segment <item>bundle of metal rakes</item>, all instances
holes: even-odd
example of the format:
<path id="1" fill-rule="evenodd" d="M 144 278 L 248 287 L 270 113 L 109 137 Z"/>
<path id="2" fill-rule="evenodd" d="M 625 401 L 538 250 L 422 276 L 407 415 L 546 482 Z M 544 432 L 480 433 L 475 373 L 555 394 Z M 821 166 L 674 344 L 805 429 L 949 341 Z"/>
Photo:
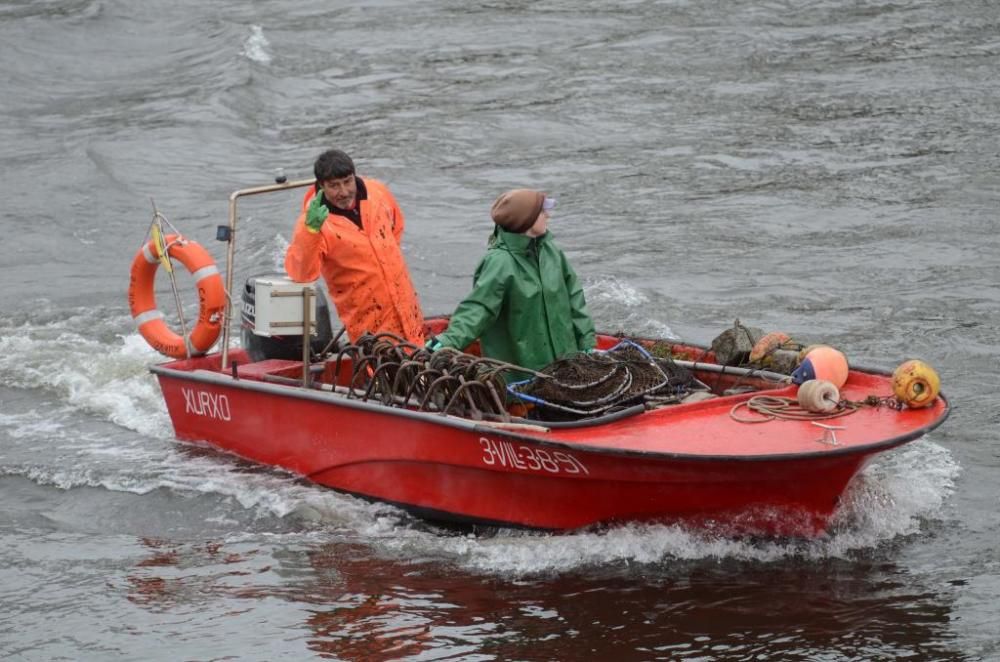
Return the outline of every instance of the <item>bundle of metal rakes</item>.
<path id="1" fill-rule="evenodd" d="M 517 366 L 448 349 L 432 352 L 389 333 L 362 336 L 356 343 L 340 347 L 332 359 L 334 363 L 334 374 L 338 375 L 350 365 L 351 374 L 346 390 L 348 396 L 366 401 L 373 400 L 389 406 L 450 414 L 477 420 L 510 420 L 504 397 L 505 373 L 518 370 Z"/>

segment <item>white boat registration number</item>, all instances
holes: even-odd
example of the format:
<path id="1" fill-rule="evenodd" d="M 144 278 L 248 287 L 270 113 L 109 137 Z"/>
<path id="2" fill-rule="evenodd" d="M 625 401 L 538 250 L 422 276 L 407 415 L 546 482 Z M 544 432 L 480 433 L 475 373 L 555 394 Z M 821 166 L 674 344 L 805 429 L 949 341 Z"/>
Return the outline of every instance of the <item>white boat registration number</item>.
<path id="1" fill-rule="evenodd" d="M 515 468 L 520 470 L 552 473 L 579 474 L 589 475 L 589 471 L 585 465 L 570 452 L 541 449 L 505 441 L 492 440 L 485 437 L 480 437 L 479 442 L 483 451 L 482 460 L 484 464 Z"/>

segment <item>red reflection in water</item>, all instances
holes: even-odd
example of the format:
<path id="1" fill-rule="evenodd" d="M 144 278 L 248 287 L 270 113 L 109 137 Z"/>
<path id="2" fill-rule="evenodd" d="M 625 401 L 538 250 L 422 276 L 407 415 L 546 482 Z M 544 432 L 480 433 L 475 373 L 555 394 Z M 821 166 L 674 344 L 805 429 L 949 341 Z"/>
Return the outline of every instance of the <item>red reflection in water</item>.
<path id="1" fill-rule="evenodd" d="M 130 602 L 158 612 L 204 606 L 226 617 L 261 609 L 254 622 L 267 622 L 278 602 L 279 615 L 300 617 L 307 647 L 320 657 L 354 662 L 415 659 L 577 660 L 582 659 L 645 660 L 666 659 L 814 659 L 832 651 L 848 659 L 889 659 L 898 655 L 926 659 L 950 659 L 950 601 L 892 564 L 890 552 L 884 560 L 788 559 L 772 563 L 714 559 L 678 560 L 647 566 L 596 567 L 552 576 L 523 579 L 476 574 L 442 564 L 378 558 L 369 546 L 335 543 L 294 550 L 269 550 L 279 564 L 254 563 L 255 552 L 231 553 L 220 544 L 173 544 L 147 538 L 148 557 L 138 561 L 128 577 Z M 287 629 L 254 631 L 253 637 L 289 637 Z"/>

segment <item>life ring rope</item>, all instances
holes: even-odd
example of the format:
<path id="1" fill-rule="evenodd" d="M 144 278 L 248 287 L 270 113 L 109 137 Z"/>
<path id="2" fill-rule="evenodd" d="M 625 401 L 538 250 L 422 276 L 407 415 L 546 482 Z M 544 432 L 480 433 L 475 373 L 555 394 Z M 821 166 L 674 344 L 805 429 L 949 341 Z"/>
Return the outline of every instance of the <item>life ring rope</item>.
<path id="1" fill-rule="evenodd" d="M 227 298 L 220 272 L 210 254 L 201 245 L 178 234 L 172 234 L 162 238 L 167 260 L 162 259 L 155 238 L 144 244 L 136 254 L 132 264 L 128 296 L 131 314 L 141 335 L 158 352 L 174 358 L 185 358 L 204 355 L 214 344 L 220 335 Z M 190 331 L 179 335 L 169 327 L 162 313 L 157 307 L 155 295 L 155 277 L 161 263 L 168 264 L 171 259 L 183 264 L 196 284 L 199 300 L 198 320 Z"/>

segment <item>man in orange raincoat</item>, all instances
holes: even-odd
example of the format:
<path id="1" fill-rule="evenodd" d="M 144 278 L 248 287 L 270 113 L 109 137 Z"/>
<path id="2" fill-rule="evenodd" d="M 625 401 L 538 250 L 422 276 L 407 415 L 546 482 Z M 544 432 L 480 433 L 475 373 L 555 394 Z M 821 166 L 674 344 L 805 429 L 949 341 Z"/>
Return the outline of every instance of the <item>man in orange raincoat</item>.
<path id="1" fill-rule="evenodd" d="M 400 243 L 404 228 L 404 217 L 394 197 L 385 184 L 376 180 L 357 177 L 352 159 L 341 150 L 331 149 L 320 155 L 313 166 L 317 184 L 305 195 L 302 211 L 295 224 L 292 240 L 285 257 L 285 270 L 295 282 L 312 282 L 322 274 L 339 316 L 351 340 L 355 341 L 365 333 L 393 333 L 414 344 L 423 345 L 423 315 L 402 252 Z"/>

